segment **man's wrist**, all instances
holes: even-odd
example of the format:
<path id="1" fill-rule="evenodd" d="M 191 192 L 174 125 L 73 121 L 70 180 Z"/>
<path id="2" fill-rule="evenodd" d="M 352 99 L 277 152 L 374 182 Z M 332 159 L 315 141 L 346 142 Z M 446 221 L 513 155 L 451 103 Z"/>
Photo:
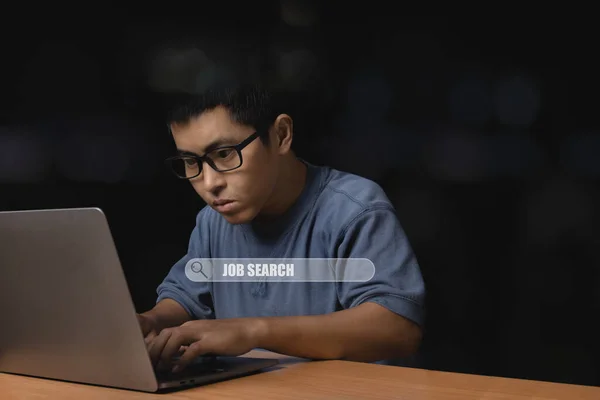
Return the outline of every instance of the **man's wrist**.
<path id="1" fill-rule="evenodd" d="M 253 348 L 264 348 L 268 347 L 269 323 L 269 318 L 250 318 L 251 322 L 249 325 L 249 333 L 250 339 Z"/>
<path id="2" fill-rule="evenodd" d="M 150 310 L 140 314 L 142 317 L 146 319 L 155 331 L 161 331 L 158 317 L 154 314 L 152 310 Z"/>

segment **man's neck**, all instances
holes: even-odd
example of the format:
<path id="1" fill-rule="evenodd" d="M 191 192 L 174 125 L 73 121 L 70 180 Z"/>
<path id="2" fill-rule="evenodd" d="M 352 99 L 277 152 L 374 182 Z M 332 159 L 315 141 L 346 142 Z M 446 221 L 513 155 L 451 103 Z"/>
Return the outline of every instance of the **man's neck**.
<path id="1" fill-rule="evenodd" d="M 267 204 L 264 211 L 259 214 L 257 220 L 269 220 L 277 217 L 283 214 L 291 208 L 301 195 L 306 183 L 307 171 L 307 166 L 301 161 L 295 157 L 283 162 L 274 195 Z"/>

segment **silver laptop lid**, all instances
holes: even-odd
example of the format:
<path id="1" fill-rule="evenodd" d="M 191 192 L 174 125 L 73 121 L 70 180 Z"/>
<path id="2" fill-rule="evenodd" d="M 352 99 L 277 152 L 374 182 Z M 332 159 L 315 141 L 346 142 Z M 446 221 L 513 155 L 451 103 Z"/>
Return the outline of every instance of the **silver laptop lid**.
<path id="1" fill-rule="evenodd" d="M 78 382 L 148 391 L 157 391 L 157 382 L 135 314 L 134 307 L 105 215 L 97 208 L 0 212 L 0 314 L 3 318 L 0 333 L 0 371 Z"/>

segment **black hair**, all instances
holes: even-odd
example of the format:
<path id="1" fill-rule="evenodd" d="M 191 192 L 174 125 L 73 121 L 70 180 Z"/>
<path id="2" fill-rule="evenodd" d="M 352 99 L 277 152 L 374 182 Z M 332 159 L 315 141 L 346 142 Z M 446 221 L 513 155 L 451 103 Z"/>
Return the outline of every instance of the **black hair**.
<path id="1" fill-rule="evenodd" d="M 200 93 L 180 95 L 169 105 L 168 124 L 177 124 L 186 123 L 206 111 L 221 106 L 228 110 L 231 118 L 234 122 L 254 128 L 260 135 L 260 139 L 266 146 L 269 142 L 269 130 L 277 117 L 281 112 L 278 108 L 278 102 L 275 98 L 276 94 L 267 88 L 258 84 L 218 87 L 209 89 Z"/>

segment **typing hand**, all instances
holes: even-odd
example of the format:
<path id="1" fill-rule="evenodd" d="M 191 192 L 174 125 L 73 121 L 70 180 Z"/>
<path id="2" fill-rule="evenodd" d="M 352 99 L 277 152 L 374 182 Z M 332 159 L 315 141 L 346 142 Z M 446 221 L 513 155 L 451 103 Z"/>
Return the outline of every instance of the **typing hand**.
<path id="1" fill-rule="evenodd" d="M 187 322 L 178 327 L 164 329 L 149 342 L 148 349 L 150 357 L 154 365 L 171 365 L 174 356 L 182 351 L 181 356 L 174 364 L 173 372 L 179 372 L 197 357 L 210 354 L 226 356 L 236 356 L 244 354 L 257 347 L 258 320 L 249 318 L 241 319 L 215 320 L 200 320 Z"/>
<path id="2" fill-rule="evenodd" d="M 151 343 L 158 333 L 156 325 L 153 320 L 149 317 L 142 314 L 137 314 L 138 322 L 140 325 L 147 347 Z"/>

